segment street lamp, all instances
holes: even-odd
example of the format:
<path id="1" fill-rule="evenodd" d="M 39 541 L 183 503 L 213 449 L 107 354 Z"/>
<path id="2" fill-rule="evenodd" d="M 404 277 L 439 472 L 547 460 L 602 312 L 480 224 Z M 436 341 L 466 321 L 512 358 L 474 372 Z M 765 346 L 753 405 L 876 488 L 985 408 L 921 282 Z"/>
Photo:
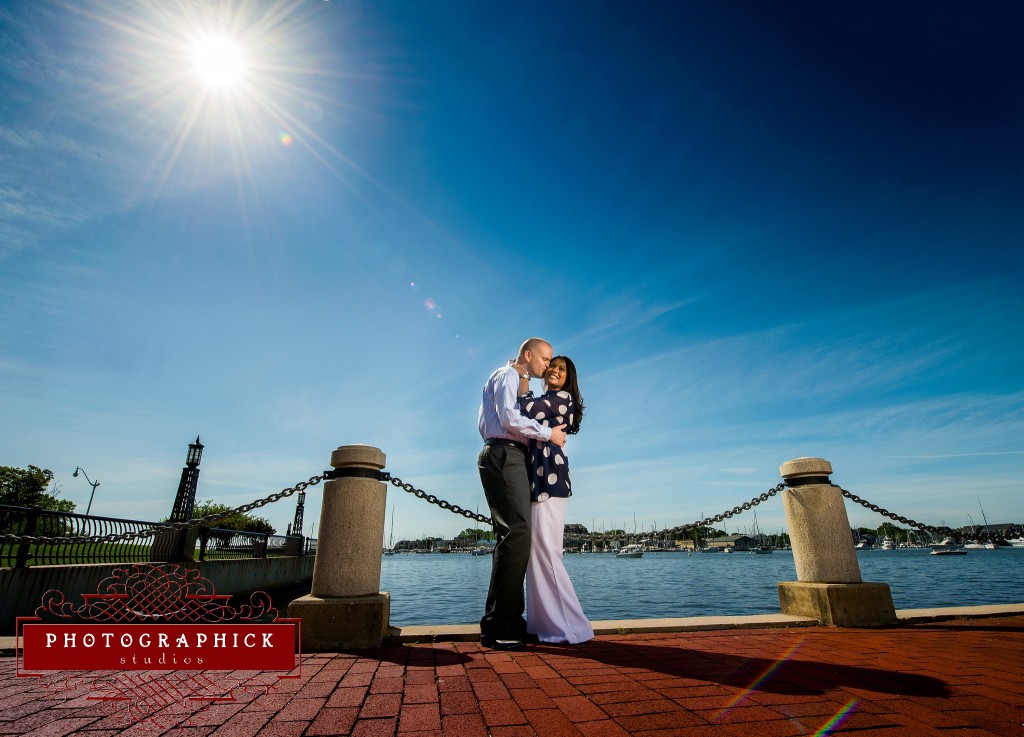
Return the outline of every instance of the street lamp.
<path id="1" fill-rule="evenodd" d="M 91 510 L 91 506 L 96 488 L 101 483 L 98 481 L 91 481 L 85 471 L 79 467 L 77 467 L 72 477 L 78 477 L 80 471 L 92 488 L 86 514 L 88 516 Z"/>

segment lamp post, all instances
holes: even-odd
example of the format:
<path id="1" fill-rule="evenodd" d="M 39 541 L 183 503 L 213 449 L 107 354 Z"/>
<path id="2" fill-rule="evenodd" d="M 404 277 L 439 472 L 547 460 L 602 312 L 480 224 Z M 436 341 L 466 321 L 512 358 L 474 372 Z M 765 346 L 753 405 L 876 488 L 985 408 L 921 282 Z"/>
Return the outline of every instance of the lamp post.
<path id="1" fill-rule="evenodd" d="M 170 520 L 187 520 L 191 518 L 194 507 L 199 471 L 203 447 L 198 436 L 194 443 L 189 444 L 185 467 L 183 469 Z"/>
<path id="2" fill-rule="evenodd" d="M 93 499 L 95 493 L 96 487 L 100 485 L 100 481 L 91 481 L 85 471 L 79 467 L 77 467 L 73 474 L 73 477 L 78 477 L 80 471 L 92 488 L 88 505 L 86 515 L 89 516 Z"/>

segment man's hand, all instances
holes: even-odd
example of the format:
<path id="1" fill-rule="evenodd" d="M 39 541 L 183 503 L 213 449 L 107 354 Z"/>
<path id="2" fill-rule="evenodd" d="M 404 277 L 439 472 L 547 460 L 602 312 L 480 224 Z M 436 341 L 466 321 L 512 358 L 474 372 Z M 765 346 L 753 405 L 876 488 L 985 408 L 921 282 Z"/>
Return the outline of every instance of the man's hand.
<path id="1" fill-rule="evenodd" d="M 564 430 L 566 423 L 552 428 L 551 438 L 550 441 L 560 447 L 564 446 L 566 439 L 566 434 Z"/>

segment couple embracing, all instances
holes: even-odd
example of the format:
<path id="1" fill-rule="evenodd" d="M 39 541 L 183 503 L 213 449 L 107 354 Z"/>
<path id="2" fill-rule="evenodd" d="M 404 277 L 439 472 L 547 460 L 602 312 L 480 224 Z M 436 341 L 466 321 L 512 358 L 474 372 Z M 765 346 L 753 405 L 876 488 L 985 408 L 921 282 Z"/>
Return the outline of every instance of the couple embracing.
<path id="1" fill-rule="evenodd" d="M 550 343 L 535 337 L 523 342 L 516 359 L 493 373 L 485 384 L 478 422 L 484 445 L 478 459 L 478 468 L 496 533 L 489 590 L 481 625 L 481 644 L 494 649 L 517 650 L 529 636 L 548 643 L 578 643 L 593 639 L 593 629 L 584 614 L 561 559 L 566 503 L 572 492 L 564 446 L 567 434 L 577 433 L 584 412 L 573 361 L 564 356 L 554 357 Z M 543 378 L 546 392 L 536 398 L 529 389 L 529 378 Z M 527 595 L 524 603 L 524 578 Z"/>

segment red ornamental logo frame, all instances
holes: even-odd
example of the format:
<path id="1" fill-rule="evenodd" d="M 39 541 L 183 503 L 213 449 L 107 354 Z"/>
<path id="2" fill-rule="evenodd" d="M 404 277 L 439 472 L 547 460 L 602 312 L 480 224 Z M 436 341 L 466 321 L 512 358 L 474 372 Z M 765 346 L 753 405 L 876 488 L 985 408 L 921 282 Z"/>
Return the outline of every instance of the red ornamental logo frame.
<path id="1" fill-rule="evenodd" d="M 38 678 L 51 696 L 66 698 L 82 697 L 106 703 L 112 714 L 120 713 L 124 722 L 165 729 L 215 703 L 251 702 L 276 689 L 280 679 L 301 678 L 301 620 L 279 617 L 266 592 L 255 592 L 248 603 L 236 608 L 230 605 L 231 595 L 217 594 L 214 585 L 195 569 L 172 564 L 136 564 L 115 570 L 97 586 L 97 593 L 81 594 L 82 604 L 68 601 L 60 590 L 47 591 L 33 617 L 17 617 L 17 633 L 21 644 L 16 655 L 18 677 Z"/>

